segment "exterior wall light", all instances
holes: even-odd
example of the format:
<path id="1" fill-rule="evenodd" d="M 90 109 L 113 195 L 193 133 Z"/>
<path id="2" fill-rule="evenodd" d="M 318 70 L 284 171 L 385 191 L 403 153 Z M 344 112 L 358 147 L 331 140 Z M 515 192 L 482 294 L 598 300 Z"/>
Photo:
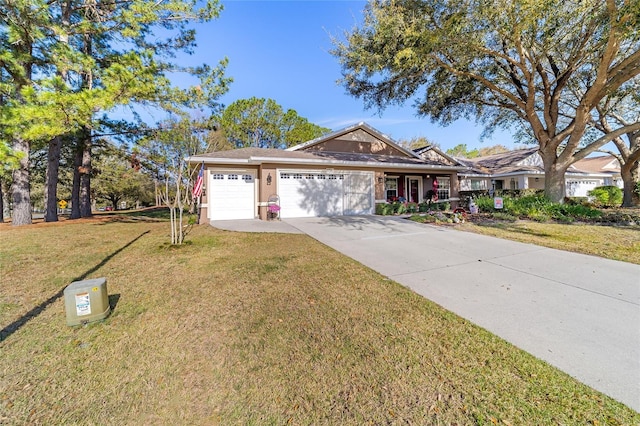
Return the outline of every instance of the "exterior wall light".
<path id="1" fill-rule="evenodd" d="M 267 185 L 271 185 L 272 181 L 272 177 L 270 173 L 269 173 L 266 179 Z"/>

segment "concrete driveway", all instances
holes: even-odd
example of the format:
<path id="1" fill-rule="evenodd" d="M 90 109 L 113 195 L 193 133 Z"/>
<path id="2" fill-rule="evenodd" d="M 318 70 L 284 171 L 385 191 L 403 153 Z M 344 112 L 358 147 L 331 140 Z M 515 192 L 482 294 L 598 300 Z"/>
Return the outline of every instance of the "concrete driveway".
<path id="1" fill-rule="evenodd" d="M 555 366 L 588 385 L 640 412 L 640 266 L 457 231 L 443 227 L 418 224 L 400 218 L 376 216 L 361 217 L 311 218 L 288 219 L 284 222 L 403 285 Z"/>

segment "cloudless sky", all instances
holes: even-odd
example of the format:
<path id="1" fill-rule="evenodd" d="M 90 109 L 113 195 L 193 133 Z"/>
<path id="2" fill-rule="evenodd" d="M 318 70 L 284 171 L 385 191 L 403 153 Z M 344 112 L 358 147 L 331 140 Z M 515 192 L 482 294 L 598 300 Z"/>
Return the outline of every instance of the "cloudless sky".
<path id="1" fill-rule="evenodd" d="M 225 74 L 234 79 L 227 94 L 220 99 L 227 106 L 236 100 L 253 97 L 273 99 L 285 109 L 293 109 L 313 123 L 335 130 L 364 121 L 397 141 L 423 136 L 439 144 L 445 150 L 464 142 L 469 149 L 501 143 L 511 149 L 515 146 L 509 133 L 497 132 L 492 139 L 480 141 L 481 129 L 463 119 L 446 127 L 433 123 L 427 118 L 417 117 L 410 102 L 402 107 L 390 107 L 379 113 L 376 109 L 365 110 L 363 101 L 350 96 L 337 82 L 341 76 L 341 68 L 336 58 L 329 53 L 332 48 L 331 36 L 343 39 L 343 32 L 361 24 L 366 2 L 357 0 L 278 0 L 264 1 L 231 0 L 222 2 L 224 9 L 218 19 L 196 26 L 198 47 L 191 57 L 179 57 L 183 64 L 207 63 L 213 66 L 226 56 L 230 61 Z"/>

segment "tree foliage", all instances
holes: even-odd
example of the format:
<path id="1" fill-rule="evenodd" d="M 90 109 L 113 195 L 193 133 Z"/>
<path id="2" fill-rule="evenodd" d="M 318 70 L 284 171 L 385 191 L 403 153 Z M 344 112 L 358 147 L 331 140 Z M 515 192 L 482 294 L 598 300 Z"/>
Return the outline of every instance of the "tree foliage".
<path id="1" fill-rule="evenodd" d="M 434 146 L 439 147 L 439 144 L 431 141 L 427 138 L 423 136 L 413 137 L 407 140 L 402 140 L 398 141 L 399 145 L 407 149 L 412 150 L 417 149 L 428 146 Z"/>
<path id="2" fill-rule="evenodd" d="M 94 170 L 95 176 L 92 187 L 95 199 L 105 201 L 115 209 L 119 208 L 121 202 L 128 202 L 129 205 L 138 205 L 142 202 L 148 202 L 153 200 L 153 194 L 154 188 L 152 178 L 133 163 L 130 157 L 124 153 L 112 149 L 111 152 L 100 157 L 94 165 Z"/>
<path id="3" fill-rule="evenodd" d="M 330 130 L 311 123 L 305 118 L 299 116 L 295 110 L 290 109 L 285 112 L 282 107 L 272 99 L 254 98 L 237 100 L 224 109 L 220 121 L 224 133 L 230 142 L 237 148 L 249 147 L 270 148 L 286 148 L 321 136 Z"/>
<path id="4" fill-rule="evenodd" d="M 476 149 L 469 150 L 466 144 L 459 144 L 451 148 L 446 150 L 446 153 L 454 157 L 467 158 L 474 158 L 479 156 L 479 151 Z"/>
<path id="5" fill-rule="evenodd" d="M 191 53 L 195 45 L 195 31 L 189 25 L 193 21 L 204 22 L 216 18 L 221 8 L 217 0 L 202 1 L 186 0 L 119 2 L 96 2 L 84 0 L 22 1 L 17 2 L 0 0 L 0 135 L 1 152 L 9 145 L 21 160 L 13 174 L 14 224 L 28 223 L 30 219 L 29 178 L 29 155 L 36 143 L 61 143 L 61 135 L 78 146 L 79 155 L 75 165 L 76 181 L 85 182 L 74 186 L 74 194 L 82 188 L 89 192 L 88 182 L 91 175 L 91 142 L 102 133 L 111 133 L 119 124 L 108 119 L 107 114 L 117 108 L 131 107 L 136 118 L 135 108 L 140 106 L 178 113 L 186 109 L 206 107 L 216 110 L 218 97 L 226 91 L 230 79 L 224 77 L 225 59 L 215 67 L 205 64 L 194 67 L 185 67 L 172 61 L 177 52 Z M 170 76 L 175 73 L 186 73 L 199 80 L 199 84 L 184 89 L 172 85 Z M 51 153 L 50 162 L 54 163 L 59 151 L 57 146 Z M 48 187 L 57 187 L 53 181 Z"/>
<path id="6" fill-rule="evenodd" d="M 363 98 L 367 106 L 383 109 L 390 104 L 413 100 L 418 113 L 446 125 L 461 117 L 474 118 L 482 122 L 487 130 L 521 124 L 526 126 L 539 146 L 545 169 L 545 194 L 554 201 L 561 201 L 564 195 L 564 173 L 571 164 L 583 158 L 620 134 L 640 128 L 640 123 L 624 127 L 584 145 L 583 140 L 595 108 L 607 95 L 616 91 L 640 73 L 639 1 L 593 0 L 497 0 L 478 2 L 459 0 L 371 0 L 366 7 L 364 24 L 346 34 L 346 41 L 336 40 L 333 53 L 343 65 L 342 85 L 354 96 Z M 574 89 L 586 80 L 586 90 L 576 98 Z"/>
<path id="7" fill-rule="evenodd" d="M 593 127 L 600 134 L 607 135 L 615 133 L 617 128 L 631 128 L 633 124 L 640 122 L 640 79 L 636 79 L 627 83 L 617 91 L 606 97 L 596 108 L 597 113 L 593 122 Z M 640 179 L 640 129 L 635 130 L 628 130 L 624 134 L 614 137 L 612 141 L 618 152 L 604 149 L 602 151 L 614 156 L 620 164 L 623 183 L 623 194 L 622 207 L 630 207 L 640 205 L 640 196 L 635 189 Z"/>

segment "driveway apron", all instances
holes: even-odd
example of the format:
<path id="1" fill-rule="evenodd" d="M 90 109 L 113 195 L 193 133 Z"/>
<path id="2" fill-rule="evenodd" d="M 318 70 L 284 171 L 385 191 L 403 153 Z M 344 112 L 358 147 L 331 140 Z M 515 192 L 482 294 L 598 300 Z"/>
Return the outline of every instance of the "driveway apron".
<path id="1" fill-rule="evenodd" d="M 316 239 L 497 335 L 592 387 L 640 412 L 640 266 L 459 231 L 444 227 L 419 224 L 395 217 L 370 216 L 286 219 L 287 223 Z"/>

